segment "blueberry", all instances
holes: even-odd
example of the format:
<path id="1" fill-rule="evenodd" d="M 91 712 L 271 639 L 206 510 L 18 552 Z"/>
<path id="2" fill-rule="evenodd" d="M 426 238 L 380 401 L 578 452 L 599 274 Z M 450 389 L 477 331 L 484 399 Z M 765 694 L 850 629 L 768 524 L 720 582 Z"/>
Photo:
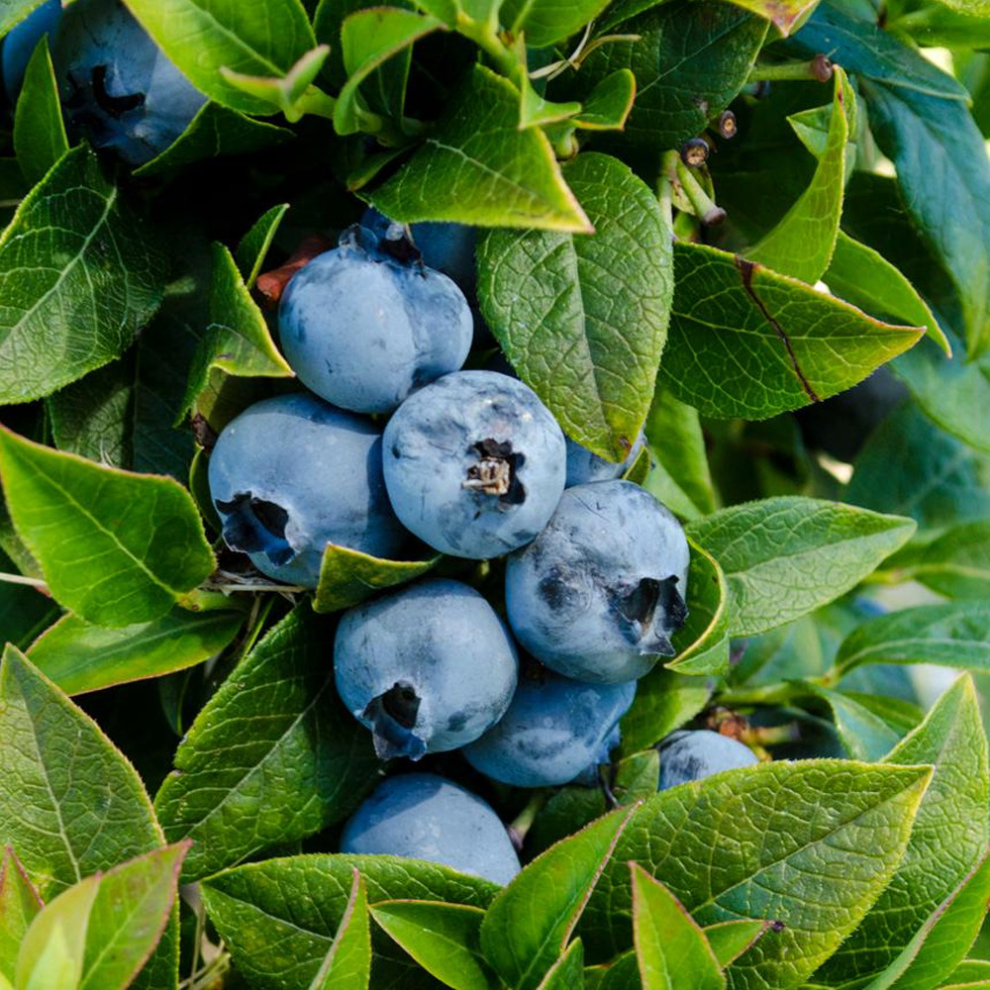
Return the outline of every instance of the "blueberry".
<path id="1" fill-rule="evenodd" d="M 113 148 L 125 162 L 135 166 L 146 163 L 170 146 L 180 136 L 207 99 L 190 84 L 119 0 L 78 0 L 65 10 L 53 56 L 63 104 L 74 127 L 86 134 L 95 148 Z"/>
<path id="2" fill-rule="evenodd" d="M 481 738 L 464 749 L 464 756 L 474 768 L 495 780 L 518 787 L 558 786 L 573 781 L 589 768 L 596 771 L 598 763 L 607 763 L 611 749 L 619 742 L 619 720 L 631 704 L 635 693 L 635 683 L 594 685 L 547 673 L 537 677 L 522 677 L 512 702 L 502 719 Z"/>
<path id="3" fill-rule="evenodd" d="M 380 433 L 371 421 L 336 409 L 309 395 L 295 394 L 264 400 L 251 406 L 223 429 L 209 460 L 209 481 L 212 498 L 223 523 L 223 537 L 230 548 L 247 553 L 256 567 L 270 577 L 312 588 L 317 583 L 322 555 L 328 541 L 380 557 L 393 557 L 403 544 L 404 534 L 388 503 L 382 476 Z"/>
<path id="4" fill-rule="evenodd" d="M 339 407 L 362 412 L 390 412 L 414 390 L 462 366 L 470 349 L 473 329 L 471 313 L 464 295 L 450 278 L 417 262 L 390 255 L 392 248 L 402 255 L 397 244 L 377 239 L 362 228 L 354 226 L 344 233 L 337 248 L 316 257 L 292 277 L 279 307 L 279 332 L 287 360 L 307 387 Z"/>
<path id="5" fill-rule="evenodd" d="M 476 282 L 475 252 L 477 237 L 476 228 L 463 224 L 444 222 L 421 222 L 409 225 L 408 229 L 413 243 L 420 253 L 424 264 L 448 276 L 458 285 L 468 298 L 474 297 Z M 381 238 L 402 236 L 403 226 L 394 222 L 373 208 L 368 208 L 361 219 L 361 224 Z"/>
<path id="6" fill-rule="evenodd" d="M 390 855 L 428 860 L 505 885 L 519 872 L 520 864 L 505 827 L 492 809 L 481 799 L 446 779 L 430 774 L 415 773 L 387 778 L 358 809 L 344 827 L 340 850 L 345 853 Z"/>
<path id="7" fill-rule="evenodd" d="M 457 556 L 479 559 L 502 555 L 533 540 L 550 519 L 564 486 L 566 451 L 563 434 L 553 417 L 532 390 L 522 382 L 491 371 L 467 371 L 448 375 L 411 396 L 394 415 L 385 430 L 385 479 L 392 505 L 403 524 L 433 548 Z"/>
<path id="8" fill-rule="evenodd" d="M 400 756 L 418 759 L 426 753 L 453 750 L 478 738 L 505 713 L 516 687 L 518 663 L 515 646 L 505 626 L 483 596 L 469 586 L 453 580 L 435 579 L 413 584 L 345 612 L 339 623 L 333 650 L 337 690 L 347 708 L 374 732 L 375 749 L 383 760 Z"/>
<path id="9" fill-rule="evenodd" d="M 727 736 L 708 730 L 675 732 L 662 743 L 660 749 L 660 763 L 659 790 L 664 790 L 687 782 L 699 780 L 723 771 L 749 766 L 760 762 L 753 751 L 742 743 Z"/>
<path id="10" fill-rule="evenodd" d="M 548 526 L 530 546 L 510 556 L 506 574 L 506 601 L 509 623 L 521 644 L 548 667 L 569 677 L 596 683 L 615 683 L 639 678 L 652 667 L 658 655 L 674 655 L 669 637 L 682 626 L 687 614 L 684 601 L 690 555 L 684 533 L 672 513 L 649 493 L 627 481 L 615 480 L 570 488 L 565 492 Z"/>
<path id="11" fill-rule="evenodd" d="M 621 478 L 636 460 L 643 448 L 646 439 L 641 431 L 625 460 L 618 462 L 612 462 L 600 457 L 570 438 L 566 439 L 567 457 L 566 487 L 570 488 L 579 485 Z"/>
<path id="12" fill-rule="evenodd" d="M 48 33 L 50 45 L 62 14 L 61 0 L 47 0 L 9 32 L 5 38 L 0 53 L 4 90 L 8 100 L 13 101 L 20 89 L 28 62 L 42 36 Z"/>

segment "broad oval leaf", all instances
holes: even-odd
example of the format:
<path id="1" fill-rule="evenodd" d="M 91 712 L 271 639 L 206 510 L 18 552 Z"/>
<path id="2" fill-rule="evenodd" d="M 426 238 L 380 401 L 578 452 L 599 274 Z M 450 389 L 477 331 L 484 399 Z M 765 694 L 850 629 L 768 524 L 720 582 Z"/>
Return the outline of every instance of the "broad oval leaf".
<path id="1" fill-rule="evenodd" d="M 334 691 L 330 639 L 326 623 L 312 616 L 303 603 L 262 639 L 200 712 L 177 751 L 175 766 L 156 795 L 156 811 L 170 842 L 187 836 L 196 842 L 184 864 L 184 880 L 194 880 L 243 861 L 267 847 L 307 836 L 350 813 L 375 779 L 378 766 L 368 732 L 343 709 Z M 250 723 L 251 732 L 246 739 L 242 728 Z"/>
<path id="2" fill-rule="evenodd" d="M 500 888 L 495 884 L 434 864 L 388 856 L 306 855 L 264 861 L 223 872 L 203 882 L 202 890 L 207 912 L 231 953 L 238 970 L 259 990 L 285 990 L 285 974 L 291 971 L 298 984 L 305 987 L 319 971 L 347 908 L 355 867 L 360 871 L 370 903 L 403 898 L 448 902 L 484 908 Z M 382 931 L 373 935 L 372 987 L 402 986 L 406 990 L 434 988 L 437 983 L 409 959 Z"/>
<path id="3" fill-rule="evenodd" d="M 256 280 L 261 271 L 274 238 L 290 208 L 290 204 L 284 203 L 270 208 L 255 222 L 239 243 L 234 254 L 237 266 L 245 284 L 249 289 L 253 287 Z"/>
<path id="4" fill-rule="evenodd" d="M 0 463 L 6 500 L 15 528 L 38 561 L 54 597 L 85 620 L 105 626 L 124 626 L 161 617 L 213 572 L 214 562 L 197 510 L 188 492 L 171 478 L 137 474 L 104 467 L 71 454 L 60 453 L 0 428 Z"/>
<path id="5" fill-rule="evenodd" d="M 863 922 L 816 975 L 813 982 L 837 986 L 869 977 L 896 965 L 900 954 L 909 951 L 917 931 L 923 928 L 984 856 L 988 840 L 987 807 L 989 796 L 987 743 L 982 726 L 979 703 L 971 677 L 962 677 L 942 696 L 925 719 L 884 759 L 887 765 L 931 764 L 934 768 L 933 780 L 920 805 L 904 857 L 887 887 Z M 969 941 L 953 955 L 947 950 L 948 970 L 965 955 Z"/>
<path id="6" fill-rule="evenodd" d="M 487 912 L 481 928 L 481 946 L 488 961 L 503 980 L 518 990 L 535 990 L 549 970 L 562 956 L 589 897 L 603 871 L 630 816 L 629 809 L 621 809 L 596 821 L 550 848 L 525 867 L 495 899 Z"/>
<path id="7" fill-rule="evenodd" d="M 231 84 L 221 72 L 222 67 L 248 76 L 283 76 L 310 50 L 317 45 L 307 14 L 299 0 L 267 0 L 263 3 L 240 4 L 222 0 L 128 0 L 128 7 L 169 58 L 198 89 L 219 103 L 238 111 L 261 114 L 274 113 L 276 108 Z"/>
<path id="8" fill-rule="evenodd" d="M 0 7 L 0 37 L 5 35 L 45 2 L 45 0 L 5 0 Z"/>
<path id="9" fill-rule="evenodd" d="M 581 985 L 583 978 L 583 968 L 584 958 L 583 945 L 580 939 L 575 939 L 567 948 L 562 955 L 547 973 L 545 977 L 540 983 L 537 990 L 570 990 Z"/>
<path id="10" fill-rule="evenodd" d="M 14 120 L 14 149 L 26 181 L 31 185 L 39 182 L 70 148 L 63 119 L 59 95 L 47 39 L 42 37 L 28 63 L 21 91 L 17 101 Z"/>
<path id="11" fill-rule="evenodd" d="M 0 666 L 0 844 L 13 846 L 45 901 L 83 878 L 163 845 L 163 838 L 139 776 L 96 725 L 16 650 L 8 646 Z"/>
<path id="12" fill-rule="evenodd" d="M 0 239 L 0 404 L 25 402 L 51 393 L 120 355 L 155 311 L 162 298 L 166 265 L 148 231 L 122 202 L 119 189 L 105 177 L 94 153 L 84 145 L 68 152 L 22 202 Z"/>
<path id="13" fill-rule="evenodd" d="M 125 990 L 143 968 L 162 936 L 170 920 L 175 899 L 181 863 L 190 843 L 180 843 L 143 854 L 117 866 L 103 874 L 89 914 L 83 971 L 78 990 Z"/>
<path id="14" fill-rule="evenodd" d="M 651 746 L 687 722 L 705 708 L 713 692 L 713 687 L 706 678 L 682 675 L 659 664 L 637 682 L 637 690 L 632 704 L 620 722 L 622 747 L 622 753 L 632 754 Z"/>
<path id="15" fill-rule="evenodd" d="M 767 22 L 731 5 L 700 0 L 681 0 L 665 3 L 621 24 L 622 35 L 639 35 L 639 40 L 625 40 L 597 47 L 583 62 L 576 82 L 585 97 L 598 82 L 619 69 L 630 69 L 636 77 L 637 98 L 622 134 L 609 137 L 618 146 L 633 146 L 657 153 L 679 147 L 684 140 L 702 133 L 710 120 L 724 110 L 744 85 L 767 32 Z M 611 29 L 617 21 L 606 13 L 602 29 Z"/>
<path id="16" fill-rule="evenodd" d="M 380 902 L 372 906 L 371 913 L 377 924 L 385 930 L 395 942 L 433 976 L 455 990 L 496 990 L 498 984 L 482 955 L 479 935 L 484 913 L 480 908 L 457 904 L 446 904 L 434 901 L 393 900 Z"/>
<path id="17" fill-rule="evenodd" d="M 914 580 L 949 598 L 990 599 L 990 521 L 982 520 L 953 527 L 935 539 L 917 548 L 909 546 L 889 560 L 885 577 L 894 580 Z"/>
<path id="18" fill-rule="evenodd" d="M 366 990 L 369 986 L 371 963 L 371 946 L 367 894 L 359 871 L 355 867 L 351 890 L 346 907 L 332 944 L 319 970 L 309 986 L 309 990 Z"/>
<path id="19" fill-rule="evenodd" d="M 140 177 L 163 176 L 172 175 L 187 166 L 208 159 L 234 156 L 263 151 L 291 140 L 295 134 L 287 128 L 256 119 L 212 101 L 208 101 L 200 109 L 181 135 L 165 150 L 136 170 L 134 174 Z"/>
<path id="20" fill-rule="evenodd" d="M 885 362 L 913 346 L 924 333 L 923 328 L 888 325 L 839 300 L 805 284 L 718 249 L 697 244 L 677 243 L 674 250 L 675 292 L 671 316 L 669 344 L 661 368 L 662 381 L 679 399 L 716 418 L 762 419 L 825 399 L 858 383 Z"/>
<path id="21" fill-rule="evenodd" d="M 870 509 L 914 518 L 923 532 L 963 522 L 990 518 L 990 463 L 953 436 L 938 428 L 914 403 L 904 402 L 886 416 L 870 434 L 856 458 L 853 476 L 845 491 L 844 501 Z M 897 556 L 911 555 L 915 551 L 910 546 Z"/>
<path id="22" fill-rule="evenodd" d="M 726 985 L 717 960 L 702 930 L 677 898 L 664 886 L 635 862 L 630 861 L 633 935 L 643 990 L 719 990 Z"/>
<path id="23" fill-rule="evenodd" d="M 772 921 L 744 920 L 722 922 L 711 925 L 702 930 L 721 968 L 726 968 L 753 945 L 775 925 Z"/>
<path id="24" fill-rule="evenodd" d="M 990 603 L 983 601 L 961 601 L 945 604 L 918 606 L 872 619 L 858 627 L 842 642 L 835 661 L 837 670 L 843 673 L 863 664 L 882 663 L 925 663 L 990 671 Z"/>
<path id="25" fill-rule="evenodd" d="M 150 622 L 110 629 L 90 624 L 71 614 L 63 617 L 34 642 L 28 650 L 28 658 L 67 695 L 81 694 L 132 681 L 155 677 L 197 664 L 218 653 L 231 642 L 245 621 L 245 613 L 237 610 L 214 610 L 196 613 L 177 607 L 161 618 Z"/>
<path id="26" fill-rule="evenodd" d="M 322 559 L 319 580 L 313 599 L 313 609 L 318 613 L 334 612 L 360 603 L 378 591 L 388 589 L 415 579 L 431 571 L 443 558 L 439 553 L 424 560 L 402 561 L 383 559 L 346 547 L 330 543 L 326 546 Z"/>
<path id="27" fill-rule="evenodd" d="M 731 596 L 730 631 L 733 636 L 753 635 L 789 622 L 839 597 L 869 575 L 882 560 L 905 543 L 916 529 L 913 520 L 895 516 L 887 516 L 832 502 L 796 496 L 787 496 L 734 506 L 689 524 L 686 533 L 715 557 L 726 576 Z"/>
<path id="28" fill-rule="evenodd" d="M 826 701 L 831 709 L 837 735 L 844 748 L 851 758 L 867 762 L 877 761 L 886 756 L 900 740 L 899 735 L 879 716 L 856 700 L 839 691 L 815 687 L 814 694 Z"/>
<path id="29" fill-rule="evenodd" d="M 99 891 L 101 876 L 97 874 L 83 879 L 58 895 L 35 917 L 20 946 L 17 960 L 15 984 L 19 990 L 41 990 L 46 987 L 78 987 L 82 975 L 88 922 L 94 901 Z"/>
<path id="30" fill-rule="evenodd" d="M 499 8 L 499 15 L 502 22 L 515 36 L 523 31 L 527 45 L 536 48 L 544 48 L 565 40 L 601 13 L 611 0 L 572 0 L 564 5 L 557 0 L 503 0 Z"/>
<path id="31" fill-rule="evenodd" d="M 855 93 L 842 70 L 837 67 L 834 71 L 834 94 L 826 141 L 810 184 L 783 218 L 756 244 L 744 252 L 745 258 L 813 285 L 820 279 L 828 267 L 835 247 L 842 207 L 846 175 L 846 149 L 855 112 Z"/>
<path id="32" fill-rule="evenodd" d="M 8 847 L 5 851 L 0 866 L 0 974 L 12 983 L 16 974 L 16 961 L 19 947 L 31 923 L 43 907 L 41 900 L 12 849 Z"/>
<path id="33" fill-rule="evenodd" d="M 592 227 L 576 198 L 566 184 L 548 139 L 539 128 L 518 129 L 519 94 L 511 82 L 483 67 L 476 65 L 433 132 L 428 136 L 420 149 L 384 183 L 363 196 L 389 217 L 407 223 L 425 220 L 443 220 L 483 226 L 505 226 L 579 232 L 589 232 Z"/>
<path id="34" fill-rule="evenodd" d="M 624 460 L 646 418 L 665 341 L 672 293 L 671 232 L 650 189 L 616 158 L 587 152 L 565 167 L 564 174 L 595 227 L 594 236 L 533 231 L 493 232 L 482 239 L 478 247 L 479 298 L 486 321 L 499 340 L 510 363 L 551 409 L 568 435 L 606 459 Z"/>
<path id="35" fill-rule="evenodd" d="M 903 854 L 916 810 L 931 776 L 930 768 L 866 765 L 843 759 L 768 763 L 722 774 L 660 793 L 635 812 L 589 902 L 579 929 L 592 961 L 607 959 L 628 947 L 630 940 L 631 896 L 628 861 L 634 860 L 663 882 L 702 926 L 743 917 L 783 922 L 780 931 L 770 931 L 729 969 L 733 989 L 798 985 L 833 952 L 864 915 L 885 886 Z"/>
<path id="36" fill-rule="evenodd" d="M 687 598 L 688 616 L 686 623 L 671 639 L 678 652 L 676 657 L 664 666 L 683 674 L 721 675 L 727 671 L 729 663 L 729 606 L 726 579 L 716 559 L 689 537 L 688 541 L 691 551 Z"/>

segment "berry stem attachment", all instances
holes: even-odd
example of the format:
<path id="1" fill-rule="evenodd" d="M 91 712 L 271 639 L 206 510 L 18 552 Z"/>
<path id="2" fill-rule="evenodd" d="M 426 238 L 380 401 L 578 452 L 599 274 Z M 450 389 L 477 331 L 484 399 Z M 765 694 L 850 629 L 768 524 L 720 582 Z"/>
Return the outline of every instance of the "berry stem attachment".
<path id="1" fill-rule="evenodd" d="M 751 83 L 784 80 L 813 80 L 821 82 L 828 82 L 833 76 L 833 65 L 830 59 L 823 54 L 817 54 L 810 61 L 802 62 L 789 62 L 757 64 L 751 71 L 746 82 Z"/>
<path id="2" fill-rule="evenodd" d="M 507 830 L 514 847 L 517 851 L 521 850 L 527 834 L 537 815 L 549 798 L 549 790 L 538 790 L 532 796 L 529 801 L 520 813 L 509 825 Z"/>
<path id="3" fill-rule="evenodd" d="M 717 206 L 695 176 L 691 168 L 685 165 L 678 154 L 674 162 L 676 178 L 696 214 L 705 226 L 713 226 L 722 222 L 726 216 L 725 210 Z"/>

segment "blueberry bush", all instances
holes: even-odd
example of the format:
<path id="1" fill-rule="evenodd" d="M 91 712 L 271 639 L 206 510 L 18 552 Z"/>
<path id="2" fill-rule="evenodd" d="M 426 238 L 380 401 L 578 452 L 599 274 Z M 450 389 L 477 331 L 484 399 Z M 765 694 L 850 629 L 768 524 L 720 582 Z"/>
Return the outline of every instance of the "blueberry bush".
<path id="1" fill-rule="evenodd" d="M 0 5 L 0 486 L 0 990 L 428 990 L 719 990 L 990 987 L 987 698 L 990 626 L 990 4 L 985 0 L 1 0 Z"/>

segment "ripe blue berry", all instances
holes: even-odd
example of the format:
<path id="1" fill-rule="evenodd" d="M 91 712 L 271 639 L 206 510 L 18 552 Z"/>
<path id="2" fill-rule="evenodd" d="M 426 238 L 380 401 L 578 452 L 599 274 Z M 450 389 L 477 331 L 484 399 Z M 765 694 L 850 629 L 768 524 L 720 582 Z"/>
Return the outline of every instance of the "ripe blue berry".
<path id="1" fill-rule="evenodd" d="M 479 560 L 504 554 L 533 540 L 551 517 L 564 486 L 566 459 L 564 436 L 552 415 L 526 384 L 496 372 L 467 371 L 448 375 L 411 396 L 394 415 L 385 430 L 384 471 L 390 499 L 401 522 L 427 544 L 445 553 Z"/>
<path id="2" fill-rule="evenodd" d="M 752 765 L 760 762 L 751 749 L 735 739 L 709 730 L 678 731 L 665 739 L 660 748 L 660 763 L 659 790 L 663 790 L 685 783 L 701 779 L 723 771 Z"/>
<path id="3" fill-rule="evenodd" d="M 669 637 L 682 626 L 687 614 L 684 602 L 690 553 L 683 531 L 673 514 L 647 492 L 630 482 L 618 480 L 568 488 L 547 527 L 532 544 L 509 558 L 506 574 L 506 605 L 510 626 L 525 649 L 551 669 L 575 679 L 599 683 L 615 683 L 636 679 L 652 668 L 658 656 L 675 653 Z"/>
<path id="4" fill-rule="evenodd" d="M 391 777 L 385 780 L 359 808 L 345 826 L 341 841 L 341 851 L 346 853 L 391 855 L 425 860 L 446 865 L 459 871 L 479 876 L 498 884 L 507 884 L 520 870 L 518 858 L 502 821 L 485 802 L 457 785 L 439 776 L 418 773 Z"/>

